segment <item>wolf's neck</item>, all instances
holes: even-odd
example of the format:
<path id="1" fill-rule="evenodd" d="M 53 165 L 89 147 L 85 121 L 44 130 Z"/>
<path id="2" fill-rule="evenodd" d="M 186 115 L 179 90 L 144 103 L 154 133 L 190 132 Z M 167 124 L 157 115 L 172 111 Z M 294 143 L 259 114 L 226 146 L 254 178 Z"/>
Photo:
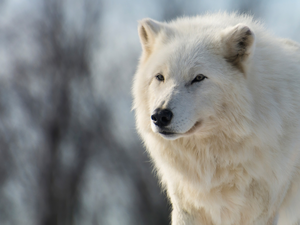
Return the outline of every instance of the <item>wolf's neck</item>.
<path id="1" fill-rule="evenodd" d="M 231 141 L 226 137 L 219 138 L 221 137 L 214 137 L 197 140 L 197 137 L 183 138 L 170 142 L 170 146 L 164 146 L 160 151 L 160 156 L 164 163 L 171 167 L 174 172 L 174 176 L 182 176 L 182 180 L 187 178 L 196 182 L 198 181 L 206 186 L 206 184 L 215 185 L 213 180 L 217 175 L 219 183 L 221 178 L 223 177 L 228 180 L 227 170 L 233 170 L 246 161 L 253 159 L 253 152 L 246 148 L 248 139 L 241 140 L 238 142 Z M 161 166 L 159 163 L 157 167 Z"/>

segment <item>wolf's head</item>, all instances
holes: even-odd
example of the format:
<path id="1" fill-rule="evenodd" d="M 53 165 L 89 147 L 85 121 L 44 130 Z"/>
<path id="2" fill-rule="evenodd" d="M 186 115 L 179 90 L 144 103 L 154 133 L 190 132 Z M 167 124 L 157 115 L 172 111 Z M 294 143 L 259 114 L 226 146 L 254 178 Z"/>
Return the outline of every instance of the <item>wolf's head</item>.
<path id="1" fill-rule="evenodd" d="M 245 81 L 254 49 L 254 33 L 249 27 L 243 24 L 228 25 L 220 23 L 195 21 L 181 20 L 169 23 L 162 23 L 149 19 L 145 19 L 140 22 L 138 29 L 143 51 L 138 70 L 135 78 L 133 90 L 134 94 L 134 107 L 136 111 L 137 126 L 140 132 L 155 132 L 167 139 L 176 139 L 180 137 L 202 133 L 211 132 L 213 128 L 221 126 L 225 127 L 231 126 L 234 120 L 237 125 L 236 120 L 247 115 L 247 102 L 249 98 Z"/>

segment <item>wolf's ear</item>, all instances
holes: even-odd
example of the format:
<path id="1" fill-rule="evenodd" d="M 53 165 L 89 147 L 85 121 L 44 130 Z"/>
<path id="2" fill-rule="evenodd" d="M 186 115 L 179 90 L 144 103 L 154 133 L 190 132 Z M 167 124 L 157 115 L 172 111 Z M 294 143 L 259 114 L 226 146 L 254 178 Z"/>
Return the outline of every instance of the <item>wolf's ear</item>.
<path id="1" fill-rule="evenodd" d="M 139 22 L 138 31 L 139 35 L 143 50 L 147 53 L 150 54 L 152 50 L 155 40 L 163 26 L 163 24 L 161 23 L 148 18 L 144 19 Z"/>
<path id="2" fill-rule="evenodd" d="M 225 30 L 223 34 L 223 43 L 222 43 L 224 47 L 224 56 L 227 61 L 237 68 L 242 72 L 245 73 L 247 69 L 247 61 L 251 56 L 254 50 L 254 44 L 255 38 L 254 34 L 247 25 L 239 24 L 234 27 L 226 30 Z"/>

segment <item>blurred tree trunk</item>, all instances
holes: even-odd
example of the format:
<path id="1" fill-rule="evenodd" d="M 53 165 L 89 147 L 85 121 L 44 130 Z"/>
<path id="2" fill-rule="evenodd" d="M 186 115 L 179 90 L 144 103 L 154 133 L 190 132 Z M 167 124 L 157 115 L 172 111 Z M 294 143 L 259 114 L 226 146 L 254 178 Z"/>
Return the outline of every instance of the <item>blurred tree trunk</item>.
<path id="1" fill-rule="evenodd" d="M 89 144 L 90 135 L 88 131 L 82 128 L 75 131 L 72 130 L 72 123 L 76 123 L 73 118 L 72 105 L 72 97 L 71 84 L 81 79 L 90 79 L 89 62 L 89 45 L 92 37 L 90 31 L 97 22 L 100 9 L 92 11 L 88 11 L 91 1 L 84 2 L 82 6 L 86 7 L 84 13 L 84 26 L 81 32 L 76 32 L 72 33 L 72 28 L 64 27 L 65 20 L 63 12 L 65 1 L 53 0 L 44 0 L 44 17 L 39 27 L 41 46 L 44 46 L 44 61 L 40 68 L 48 72 L 49 79 L 52 84 L 52 112 L 50 117 L 45 125 L 45 134 L 48 141 L 49 150 L 48 153 L 48 161 L 43 169 L 45 171 L 41 178 L 44 184 L 44 199 L 46 208 L 44 216 L 41 219 L 41 224 L 50 225 L 70 225 L 74 224 L 74 220 L 80 197 L 79 190 L 81 181 L 83 176 L 90 152 Z M 75 164 L 69 168 L 65 166 L 62 160 L 62 144 L 68 137 L 74 135 L 75 132 L 80 140 L 71 146 L 75 159 Z"/>

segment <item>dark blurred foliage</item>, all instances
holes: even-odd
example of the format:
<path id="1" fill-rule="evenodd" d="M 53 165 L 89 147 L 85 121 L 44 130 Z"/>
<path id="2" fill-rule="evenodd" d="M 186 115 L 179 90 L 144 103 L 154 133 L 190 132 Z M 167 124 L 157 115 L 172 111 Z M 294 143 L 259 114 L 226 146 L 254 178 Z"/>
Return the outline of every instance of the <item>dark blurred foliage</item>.
<path id="1" fill-rule="evenodd" d="M 41 224 L 45 225 L 100 224 L 169 224 L 167 203 L 159 189 L 151 172 L 151 166 L 138 139 L 128 150 L 112 135 L 110 109 L 102 99 L 95 94 L 90 70 L 91 49 L 97 47 L 101 50 L 101 45 L 97 45 L 97 35 L 101 29 L 102 1 L 87 0 L 77 1 L 43 0 L 38 2 L 36 7 L 39 12 L 33 15 L 25 12 L 16 16 L 10 24 L 2 22 L 0 40 L 9 55 L 8 69 L 2 71 L 0 82 L 0 161 L 0 224 Z M 77 15 L 68 15 L 68 9 L 72 8 L 72 4 L 79 4 L 80 10 Z M 134 152 L 135 157 L 130 156 L 127 152 Z M 102 178 L 93 174 L 104 174 Z M 90 189 L 96 190 L 94 194 Z M 75 20 L 70 22 L 70 18 Z"/>

